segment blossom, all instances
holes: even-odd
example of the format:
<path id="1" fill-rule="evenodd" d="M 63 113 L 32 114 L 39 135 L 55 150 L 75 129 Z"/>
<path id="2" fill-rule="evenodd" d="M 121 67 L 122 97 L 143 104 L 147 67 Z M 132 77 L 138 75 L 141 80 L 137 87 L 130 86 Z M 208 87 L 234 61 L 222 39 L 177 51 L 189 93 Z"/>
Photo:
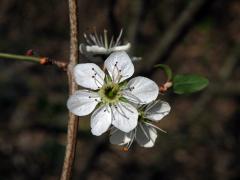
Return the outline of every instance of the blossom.
<path id="1" fill-rule="evenodd" d="M 138 109 L 139 113 L 139 120 L 137 127 L 135 128 L 131 131 L 127 133 L 113 127 L 111 128 L 110 135 L 110 141 L 112 144 L 123 145 L 125 146 L 125 149 L 129 149 L 134 140 L 136 140 L 139 145 L 146 148 L 153 147 L 155 143 L 155 141 L 157 137 L 157 130 L 159 130 L 163 132 L 166 132 L 153 124 L 149 121 L 157 122 L 160 120 L 169 113 L 171 108 L 170 107 L 168 103 L 160 100 L 157 100 L 147 105 L 142 106 Z"/>
<path id="2" fill-rule="evenodd" d="M 91 130 L 93 134 L 99 136 L 108 130 L 111 124 L 122 131 L 128 133 L 137 126 L 138 112 L 136 108 L 131 103 L 145 104 L 149 103 L 157 98 L 159 91 L 157 84 L 151 80 L 147 78 L 139 76 L 132 79 L 128 82 L 125 81 L 132 76 L 134 72 L 134 67 L 127 53 L 122 51 L 112 53 L 105 61 L 104 66 L 108 72 L 107 74 L 99 68 L 100 67 L 93 63 L 78 64 L 74 69 L 73 73 L 77 84 L 88 89 L 79 90 L 69 97 L 67 104 L 68 109 L 74 114 L 79 116 L 83 116 L 91 114 Z"/>
<path id="3" fill-rule="evenodd" d="M 84 43 L 80 44 L 79 49 L 82 54 L 86 54 L 103 55 L 108 55 L 112 53 L 112 52 L 123 51 L 127 51 L 129 50 L 131 46 L 130 43 L 123 44 L 122 45 L 120 41 L 122 36 L 123 30 L 120 31 L 119 35 L 115 41 L 113 35 L 110 41 L 108 41 L 107 30 L 104 30 L 104 33 L 102 37 L 102 35 L 98 35 L 95 30 L 94 34 L 90 34 L 88 35 L 84 33 L 84 38 L 86 42 L 87 43 Z"/>

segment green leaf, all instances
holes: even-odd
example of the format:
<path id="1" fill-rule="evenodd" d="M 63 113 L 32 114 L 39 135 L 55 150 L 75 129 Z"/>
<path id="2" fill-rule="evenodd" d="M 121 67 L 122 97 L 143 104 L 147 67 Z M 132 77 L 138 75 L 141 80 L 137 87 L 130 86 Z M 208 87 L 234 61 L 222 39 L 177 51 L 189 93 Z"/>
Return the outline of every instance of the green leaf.
<path id="1" fill-rule="evenodd" d="M 172 72 L 171 68 L 167 65 L 163 64 L 158 64 L 154 66 L 154 67 L 163 69 L 168 79 L 169 82 L 172 78 Z"/>
<path id="2" fill-rule="evenodd" d="M 207 78 L 197 75 L 176 75 L 173 79 L 173 89 L 174 93 L 179 94 L 187 94 L 199 91 L 203 89 L 208 86 L 209 82 Z"/>

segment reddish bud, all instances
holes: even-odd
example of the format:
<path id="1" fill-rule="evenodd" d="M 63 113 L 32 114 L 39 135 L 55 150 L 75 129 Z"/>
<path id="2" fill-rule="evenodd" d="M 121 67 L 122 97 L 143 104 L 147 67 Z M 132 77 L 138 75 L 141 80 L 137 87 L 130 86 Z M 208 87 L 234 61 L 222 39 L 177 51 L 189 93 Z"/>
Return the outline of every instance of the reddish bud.
<path id="1" fill-rule="evenodd" d="M 163 93 L 167 91 L 171 86 L 172 88 L 172 82 L 168 81 L 167 82 L 161 85 L 160 86 L 159 88 L 161 93 Z"/>
<path id="2" fill-rule="evenodd" d="M 32 49 L 28 49 L 30 50 L 27 50 L 26 55 L 29 56 L 33 56 L 33 54 L 34 54 Z"/>
<path id="3" fill-rule="evenodd" d="M 44 57 L 42 57 L 41 59 L 40 57 L 40 62 L 38 62 L 42 65 L 45 65 L 49 63 L 49 62 L 48 58 Z"/>
<path id="4" fill-rule="evenodd" d="M 128 152 L 129 149 L 127 147 L 123 147 L 122 151 L 124 152 Z"/>

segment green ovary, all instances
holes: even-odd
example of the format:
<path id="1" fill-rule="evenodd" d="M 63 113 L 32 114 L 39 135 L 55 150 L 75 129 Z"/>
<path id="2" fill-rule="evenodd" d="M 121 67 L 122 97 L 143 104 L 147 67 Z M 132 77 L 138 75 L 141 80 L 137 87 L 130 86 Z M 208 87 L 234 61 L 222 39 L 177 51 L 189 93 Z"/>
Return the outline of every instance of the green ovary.
<path id="1" fill-rule="evenodd" d="M 120 93 L 118 92 L 120 92 L 120 88 L 118 84 L 110 83 L 106 84 L 98 91 L 98 92 L 100 96 L 102 99 L 103 103 L 110 103 L 112 104 L 118 102 L 120 97 L 121 97 Z"/>

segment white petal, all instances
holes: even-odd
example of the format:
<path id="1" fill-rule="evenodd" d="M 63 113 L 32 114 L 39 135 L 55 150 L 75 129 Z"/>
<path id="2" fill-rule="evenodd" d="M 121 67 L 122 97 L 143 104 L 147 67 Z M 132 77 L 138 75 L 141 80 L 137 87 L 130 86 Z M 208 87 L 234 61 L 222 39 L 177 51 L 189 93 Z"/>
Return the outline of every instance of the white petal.
<path id="1" fill-rule="evenodd" d="M 76 91 L 73 95 L 72 94 L 69 98 L 67 102 L 67 106 L 69 110 L 70 111 L 74 114 L 80 116 L 84 116 L 90 114 L 94 109 L 99 102 L 100 100 L 100 98 L 98 94 L 94 92 L 86 90 L 78 90 L 80 91 Z"/>
<path id="2" fill-rule="evenodd" d="M 91 53 L 100 54 L 107 54 L 108 52 L 108 50 L 106 48 L 95 45 L 89 46 L 87 44 L 86 49 L 86 51 Z"/>
<path id="3" fill-rule="evenodd" d="M 113 82 L 118 83 L 119 83 L 125 80 L 133 75 L 134 71 L 134 67 L 132 62 L 126 52 L 122 51 L 118 51 L 111 54 L 110 55 L 106 60 L 104 64 L 107 69 L 109 74 L 111 77 Z"/>
<path id="4" fill-rule="evenodd" d="M 165 116 L 169 114 L 171 108 L 169 104 L 166 102 L 160 100 L 156 100 L 158 101 L 155 101 L 151 103 L 147 106 L 145 111 L 144 114 L 145 118 L 155 121 L 159 121 L 160 120 Z"/>
<path id="5" fill-rule="evenodd" d="M 127 103 L 123 102 L 120 102 L 115 105 L 111 106 L 112 112 L 112 124 L 117 128 L 122 131 L 127 133 L 134 129 L 137 126 L 138 112 L 133 106 Z"/>
<path id="6" fill-rule="evenodd" d="M 138 76 L 130 80 L 127 85 L 127 89 L 123 91 L 123 93 L 124 97 L 128 99 L 130 101 L 137 104 L 146 104 L 151 102 L 157 98 L 159 92 L 159 88 L 155 82 L 145 77 Z"/>
<path id="7" fill-rule="evenodd" d="M 99 136 L 103 134 L 103 133 L 107 131 L 111 124 L 111 117 L 112 117 L 110 108 L 108 105 L 106 106 L 99 107 L 96 111 L 95 110 L 91 117 L 91 131 L 93 135 Z"/>
<path id="8" fill-rule="evenodd" d="M 105 74 L 96 64 L 92 63 L 85 63 L 83 64 L 79 64 L 74 67 L 74 76 L 77 83 L 79 85 L 83 87 L 88 88 L 95 90 L 99 89 L 104 83 Z"/>
<path id="9" fill-rule="evenodd" d="M 134 136 L 131 136 L 132 131 L 128 133 L 126 133 L 118 129 L 113 127 L 110 132 L 110 143 L 113 144 L 120 145 L 124 145 L 130 142 L 131 140 L 131 138 L 129 138 Z"/>
<path id="10" fill-rule="evenodd" d="M 139 145 L 147 148 L 152 147 L 154 146 L 156 138 L 157 138 L 157 133 L 156 129 L 143 123 L 139 123 L 138 127 L 137 128 L 136 139 Z"/>
<path id="11" fill-rule="evenodd" d="M 128 43 L 125 45 L 120 45 L 122 46 L 118 45 L 120 46 L 116 46 L 114 47 L 109 49 L 110 52 L 119 51 L 128 51 L 130 49 L 131 45 L 132 44 Z"/>

